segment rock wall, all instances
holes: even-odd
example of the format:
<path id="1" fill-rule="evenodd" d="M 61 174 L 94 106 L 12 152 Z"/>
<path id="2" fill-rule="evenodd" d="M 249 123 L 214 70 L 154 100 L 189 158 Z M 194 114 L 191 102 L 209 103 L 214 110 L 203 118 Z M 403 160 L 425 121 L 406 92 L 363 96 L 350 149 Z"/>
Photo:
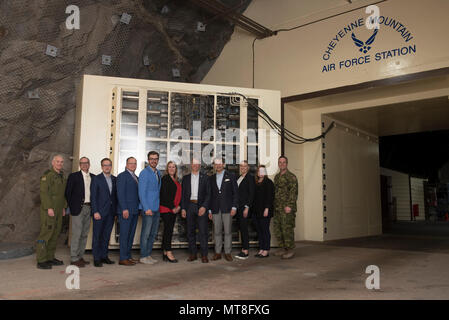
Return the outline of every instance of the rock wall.
<path id="1" fill-rule="evenodd" d="M 204 33 L 196 30 L 197 21 L 205 22 L 212 16 L 186 0 L 33 0 L 0 0 L 0 205 L 0 241 L 35 241 L 39 231 L 39 177 L 50 165 L 51 157 L 58 152 L 66 157 L 65 172 L 70 172 L 72 165 L 68 158 L 72 155 L 75 112 L 75 92 L 83 74 L 87 74 L 186 82 L 199 82 L 208 71 L 233 32 L 233 25 L 219 18 L 209 22 Z M 80 30 L 70 30 L 66 29 L 66 7 L 74 4 L 80 8 Z M 57 48 L 56 56 L 46 54 L 48 44 Z M 111 57 L 110 65 L 101 64 L 103 54 Z M 234 6 L 241 0 L 222 0 L 225 5 Z M 120 21 L 124 12 L 131 16 L 129 23 Z M 172 68 L 178 68 L 180 77 L 173 77 Z M 251 0 L 245 0 L 245 5 L 239 9 L 244 10 Z M 143 62 L 146 55 L 150 63 Z"/>

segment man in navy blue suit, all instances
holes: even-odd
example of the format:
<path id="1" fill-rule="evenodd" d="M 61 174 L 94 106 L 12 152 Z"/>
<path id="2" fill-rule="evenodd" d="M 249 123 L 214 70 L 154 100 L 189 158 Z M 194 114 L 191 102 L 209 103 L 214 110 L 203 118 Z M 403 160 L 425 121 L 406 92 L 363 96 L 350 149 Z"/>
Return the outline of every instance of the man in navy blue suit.
<path id="1" fill-rule="evenodd" d="M 117 212 L 117 200 L 116 177 L 111 174 L 112 166 L 112 161 L 105 157 L 101 162 L 102 173 L 94 177 L 91 183 L 91 204 L 93 216 L 93 228 L 92 251 L 94 258 L 94 267 L 102 267 L 103 263 L 110 264 L 115 263 L 108 258 L 108 247 L 115 216 Z"/>
<path id="2" fill-rule="evenodd" d="M 65 193 L 71 216 L 71 240 L 70 244 L 71 250 L 71 264 L 79 267 L 83 267 L 90 263 L 82 258 L 85 252 L 85 251 L 88 234 L 90 229 L 91 217 L 90 185 L 94 176 L 91 172 L 89 174 L 90 162 L 86 156 L 79 159 L 80 171 L 75 172 L 70 174 L 68 178 Z"/>
<path id="3" fill-rule="evenodd" d="M 208 218 L 206 210 L 209 206 L 210 196 L 210 186 L 208 176 L 200 172 L 201 165 L 199 160 L 193 159 L 191 166 L 191 173 L 183 177 L 182 182 L 182 188 L 181 208 L 182 217 L 187 219 L 187 233 L 190 255 L 188 259 L 189 262 L 193 261 L 197 259 L 196 229 L 198 228 L 202 260 L 203 263 L 208 263 Z"/>
<path id="4" fill-rule="evenodd" d="M 232 245 L 232 217 L 236 214 L 239 200 L 238 195 L 238 186 L 234 174 L 223 169 L 225 164 L 224 159 L 218 158 L 214 160 L 214 168 L 216 173 L 210 177 L 211 197 L 209 215 L 209 219 L 213 220 L 215 240 L 215 254 L 212 260 L 217 260 L 221 259 L 222 243 L 223 245 L 222 234 L 224 228 L 224 244 L 225 258 L 228 262 L 233 260 L 231 255 Z"/>
<path id="5" fill-rule="evenodd" d="M 117 176 L 117 187 L 118 209 L 118 214 L 120 229 L 120 258 L 119 265 L 132 266 L 136 264 L 139 261 L 132 259 L 131 252 L 137 224 L 139 209 L 138 178 L 135 174 L 135 171 L 137 167 L 137 161 L 135 157 L 131 157 L 126 160 L 126 169 Z"/>

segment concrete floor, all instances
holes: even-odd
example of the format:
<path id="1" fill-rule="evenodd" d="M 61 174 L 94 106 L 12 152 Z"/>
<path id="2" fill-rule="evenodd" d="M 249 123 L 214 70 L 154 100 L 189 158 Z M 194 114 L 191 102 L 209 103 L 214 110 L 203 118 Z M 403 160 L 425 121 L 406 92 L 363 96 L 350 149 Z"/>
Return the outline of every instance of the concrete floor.
<path id="1" fill-rule="evenodd" d="M 112 265 L 96 268 L 91 265 L 80 270 L 80 290 L 68 290 L 65 285 L 67 275 L 65 269 L 69 260 L 69 249 L 63 245 L 58 248 L 57 257 L 64 260 L 66 265 L 47 270 L 37 270 L 34 255 L 16 259 L 0 261 L 0 299 L 194 299 L 230 299 L 366 299 L 449 299 L 449 238 L 434 238 L 426 236 L 385 235 L 377 237 L 345 240 L 322 243 L 298 242 L 295 257 L 289 261 L 272 256 L 266 259 L 254 259 L 255 249 L 251 249 L 251 256 L 248 260 L 228 262 L 223 260 L 204 264 L 198 261 L 191 263 L 187 262 L 187 250 L 175 249 L 175 256 L 181 261 L 175 265 L 161 261 L 154 265 L 138 265 L 131 267 Z M 377 265 L 380 269 L 380 290 L 371 291 L 365 288 L 365 281 L 368 276 L 364 271 L 368 265 Z M 110 259 L 118 261 L 118 250 L 110 253 Z M 160 261 L 161 255 L 160 250 L 155 250 L 153 256 Z M 91 261 L 92 257 L 89 252 L 85 257 Z M 138 257 L 138 251 L 134 251 L 134 257 Z M 238 249 L 234 249 L 233 254 L 238 253 Z"/>

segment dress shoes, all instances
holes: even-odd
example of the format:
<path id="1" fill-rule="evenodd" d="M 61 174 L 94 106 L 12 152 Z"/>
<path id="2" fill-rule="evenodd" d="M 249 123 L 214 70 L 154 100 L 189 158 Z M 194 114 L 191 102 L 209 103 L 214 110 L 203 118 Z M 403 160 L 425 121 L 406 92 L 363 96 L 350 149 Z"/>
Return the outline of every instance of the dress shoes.
<path id="1" fill-rule="evenodd" d="M 101 262 L 107 264 L 114 264 L 115 262 L 111 260 L 107 257 L 103 259 L 102 258 Z"/>
<path id="2" fill-rule="evenodd" d="M 83 258 L 79 259 L 86 265 L 89 265 L 90 263 L 90 262 L 83 259 Z"/>
<path id="3" fill-rule="evenodd" d="M 172 263 L 176 263 L 179 261 L 176 259 L 170 259 L 167 255 L 163 255 L 163 261 L 169 262 Z"/>
<path id="4" fill-rule="evenodd" d="M 207 256 L 202 256 L 202 260 L 201 258 L 202 263 L 208 263 L 209 261 Z"/>
<path id="5" fill-rule="evenodd" d="M 136 263 L 129 261 L 131 260 L 120 260 L 119 263 L 119 265 L 130 266 L 134 266 L 135 264 Z"/>
<path id="6" fill-rule="evenodd" d="M 54 259 L 47 261 L 47 263 L 53 266 L 59 266 L 64 264 L 63 261 L 59 260 L 55 258 Z"/>
<path id="7" fill-rule="evenodd" d="M 224 256 L 226 260 L 230 262 L 233 261 L 232 255 L 230 254 L 225 254 Z"/>
<path id="8" fill-rule="evenodd" d="M 40 269 L 52 269 L 52 265 L 47 262 L 42 262 L 44 263 L 37 263 L 37 268 Z"/>
<path id="9" fill-rule="evenodd" d="M 222 257 L 221 253 L 216 253 L 213 257 L 212 259 L 213 261 L 220 260 Z"/>
<path id="10" fill-rule="evenodd" d="M 71 262 L 71 265 L 74 265 L 80 268 L 85 267 L 85 264 L 81 259 L 76 261 Z"/>
<path id="11" fill-rule="evenodd" d="M 189 262 L 191 262 L 197 260 L 197 255 L 190 255 L 188 259 L 186 260 Z"/>
<path id="12" fill-rule="evenodd" d="M 131 258 L 127 260 L 130 260 L 128 261 L 135 263 L 135 264 L 139 264 L 140 262 L 141 261 Z"/>
<path id="13" fill-rule="evenodd" d="M 94 261 L 94 266 L 97 267 L 103 267 L 103 263 L 100 261 Z"/>

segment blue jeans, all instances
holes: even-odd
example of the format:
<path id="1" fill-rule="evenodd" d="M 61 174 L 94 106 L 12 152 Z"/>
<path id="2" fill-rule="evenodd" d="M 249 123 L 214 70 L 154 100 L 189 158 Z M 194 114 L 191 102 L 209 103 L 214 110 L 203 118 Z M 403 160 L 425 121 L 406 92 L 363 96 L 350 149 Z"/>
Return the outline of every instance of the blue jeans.
<path id="1" fill-rule="evenodd" d="M 160 219 L 160 215 L 159 211 L 153 211 L 153 216 L 142 214 L 142 223 L 140 243 L 140 252 L 141 258 L 144 258 L 150 256 L 152 252 L 153 244 L 157 235 L 159 226 Z"/>

